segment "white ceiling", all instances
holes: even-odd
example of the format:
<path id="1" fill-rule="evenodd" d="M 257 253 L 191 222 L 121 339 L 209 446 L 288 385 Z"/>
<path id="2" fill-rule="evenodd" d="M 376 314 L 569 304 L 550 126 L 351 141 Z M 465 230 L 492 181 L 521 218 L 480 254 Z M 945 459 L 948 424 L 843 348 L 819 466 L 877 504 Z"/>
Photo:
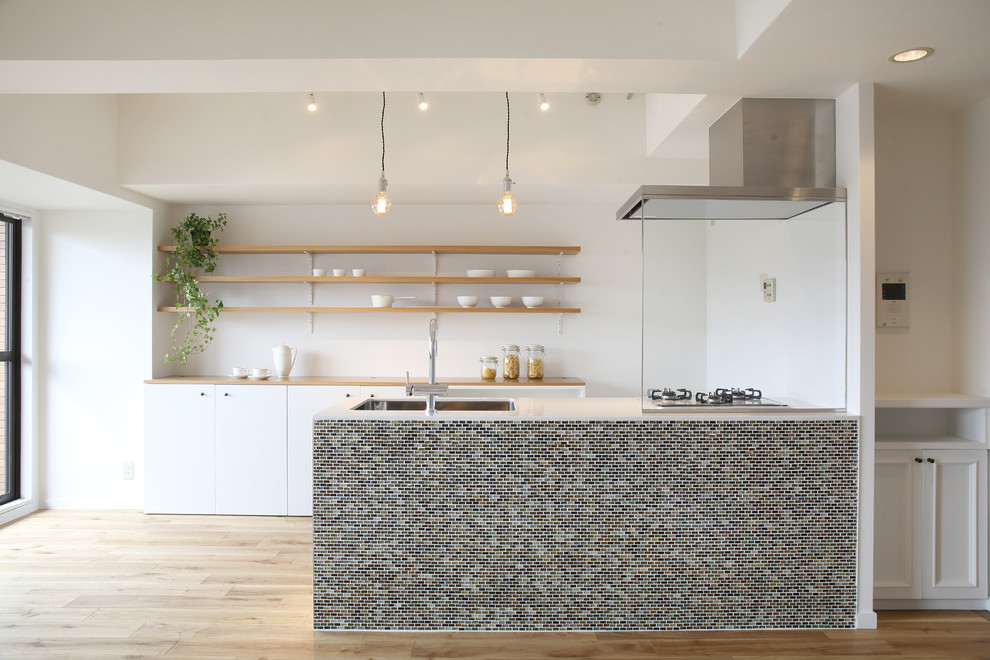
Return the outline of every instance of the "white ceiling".
<path id="1" fill-rule="evenodd" d="M 653 158 L 697 158 L 707 153 L 706 126 L 738 97 L 835 97 L 857 82 L 877 83 L 889 97 L 953 110 L 990 97 L 990 57 L 984 52 L 990 27 L 990 0 L 537 0 L 482 3 L 459 0 L 353 0 L 329 2 L 322 0 L 175 0 L 139 3 L 129 0 L 0 0 L 0 94 L 157 94 L 392 91 L 463 92 L 632 93 L 650 95 L 654 109 L 644 128 L 644 150 Z M 895 51 L 916 46 L 935 47 L 935 56 L 914 64 L 892 64 L 886 58 Z M 173 201 L 192 201 L 193 188 L 150 182 L 144 192 Z M 672 95 L 697 95 L 679 104 Z"/>

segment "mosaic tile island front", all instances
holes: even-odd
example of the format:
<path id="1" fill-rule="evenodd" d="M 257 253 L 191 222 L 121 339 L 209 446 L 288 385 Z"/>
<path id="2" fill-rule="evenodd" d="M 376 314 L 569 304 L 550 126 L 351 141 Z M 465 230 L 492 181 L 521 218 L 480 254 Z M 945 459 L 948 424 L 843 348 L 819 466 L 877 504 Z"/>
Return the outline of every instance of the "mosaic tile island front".
<path id="1" fill-rule="evenodd" d="M 552 402 L 537 413 L 442 414 L 430 419 L 421 414 L 323 412 L 314 418 L 314 628 L 324 630 L 651 630 L 786 628 L 848 628 L 855 627 L 858 465 L 858 420 L 845 414 L 771 414 L 759 416 L 597 415 L 590 399 L 582 415 L 554 414 Z"/>

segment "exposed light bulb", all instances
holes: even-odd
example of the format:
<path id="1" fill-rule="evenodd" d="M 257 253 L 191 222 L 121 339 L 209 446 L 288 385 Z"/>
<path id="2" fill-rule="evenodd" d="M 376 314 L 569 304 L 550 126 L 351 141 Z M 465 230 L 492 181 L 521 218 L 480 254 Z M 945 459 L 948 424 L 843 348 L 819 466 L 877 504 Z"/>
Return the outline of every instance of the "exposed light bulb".
<path id="1" fill-rule="evenodd" d="M 307 109 L 311 112 L 315 112 L 317 109 L 317 104 L 313 93 L 309 93 L 309 100 L 307 105 Z"/>
<path id="2" fill-rule="evenodd" d="M 424 110 L 428 109 L 429 105 L 423 93 L 418 93 L 418 101 L 419 109 Z"/>
<path id="3" fill-rule="evenodd" d="M 391 202 L 386 193 L 387 181 L 383 173 L 379 180 L 379 192 L 376 198 L 371 202 L 371 208 L 374 213 L 379 216 L 387 216 L 391 209 Z"/>
<path id="4" fill-rule="evenodd" d="M 547 111 L 550 106 L 543 92 L 539 93 L 539 106 L 542 111 Z"/>
<path id="5" fill-rule="evenodd" d="M 518 204 L 511 194 L 511 187 L 512 181 L 507 173 L 503 180 L 504 186 L 504 192 L 497 202 L 497 207 L 500 214 L 504 216 L 514 215 L 518 207 Z"/>

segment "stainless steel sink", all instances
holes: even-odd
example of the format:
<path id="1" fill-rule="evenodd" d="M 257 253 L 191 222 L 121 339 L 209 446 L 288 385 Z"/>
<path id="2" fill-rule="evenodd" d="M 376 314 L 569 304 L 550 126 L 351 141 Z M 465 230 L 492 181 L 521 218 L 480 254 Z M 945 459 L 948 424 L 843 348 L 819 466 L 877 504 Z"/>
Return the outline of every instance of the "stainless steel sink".
<path id="1" fill-rule="evenodd" d="M 515 405 L 513 399 L 448 399 L 439 396 L 436 400 L 436 411 L 454 412 L 459 411 L 515 411 Z M 392 399 L 385 399 L 369 398 L 355 406 L 350 410 L 367 411 L 425 411 L 427 402 L 423 399 L 410 398 Z"/>

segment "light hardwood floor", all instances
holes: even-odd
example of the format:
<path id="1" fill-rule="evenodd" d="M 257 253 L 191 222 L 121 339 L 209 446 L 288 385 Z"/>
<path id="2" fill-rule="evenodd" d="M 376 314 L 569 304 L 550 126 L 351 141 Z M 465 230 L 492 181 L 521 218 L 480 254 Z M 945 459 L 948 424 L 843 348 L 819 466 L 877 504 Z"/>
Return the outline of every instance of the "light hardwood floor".
<path id="1" fill-rule="evenodd" d="M 881 613 L 879 630 L 595 633 L 314 633 L 311 629 L 311 524 L 309 518 L 144 515 L 138 512 L 89 512 L 43 511 L 0 528 L 0 658 L 133 658 L 163 656 L 170 658 L 473 658 L 511 659 L 576 658 L 619 659 L 656 658 L 905 658 L 990 658 L 990 619 L 985 612 Z"/>

